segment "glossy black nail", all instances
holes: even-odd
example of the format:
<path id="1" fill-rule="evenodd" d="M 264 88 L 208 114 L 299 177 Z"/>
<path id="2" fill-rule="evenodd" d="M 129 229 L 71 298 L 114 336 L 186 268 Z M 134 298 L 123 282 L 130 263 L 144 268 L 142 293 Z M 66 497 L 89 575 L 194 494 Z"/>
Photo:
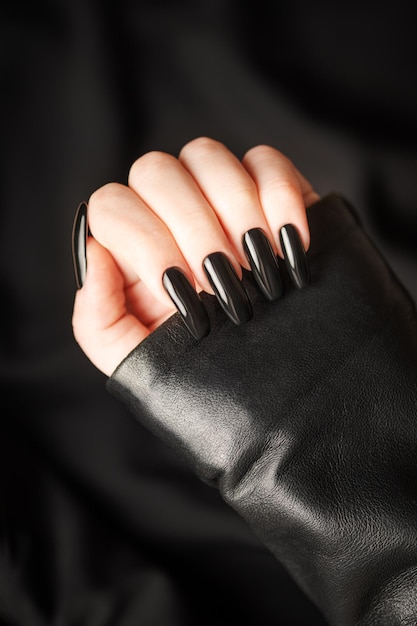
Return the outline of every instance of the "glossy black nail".
<path id="1" fill-rule="evenodd" d="M 224 253 L 216 252 L 209 255 L 204 259 L 203 264 L 204 269 L 209 281 L 218 300 L 224 311 L 233 322 L 238 325 L 245 323 L 252 317 L 252 307 L 248 296 L 232 265 Z"/>
<path id="2" fill-rule="evenodd" d="M 268 300 L 273 301 L 277 299 L 282 295 L 283 289 L 283 284 L 277 259 L 270 242 L 262 229 L 258 228 L 253 228 L 246 232 L 243 237 L 243 247 L 251 268 L 253 276 L 257 284 L 261 291 Z"/>
<path id="3" fill-rule="evenodd" d="M 201 299 L 183 272 L 178 267 L 171 267 L 164 272 L 162 280 L 165 289 L 175 305 L 190 333 L 198 340 L 208 335 L 210 328 L 210 323 L 207 312 Z"/>
<path id="4" fill-rule="evenodd" d="M 72 253 L 75 277 L 77 288 L 79 289 L 83 286 L 85 279 L 87 266 L 86 249 L 88 232 L 87 209 L 87 202 L 81 202 L 77 209 L 74 219 L 72 231 Z"/>
<path id="5" fill-rule="evenodd" d="M 280 230 L 280 241 L 284 257 L 286 267 L 293 283 L 299 288 L 303 288 L 310 283 L 310 272 L 305 251 L 299 233 L 293 224 L 286 224 Z"/>

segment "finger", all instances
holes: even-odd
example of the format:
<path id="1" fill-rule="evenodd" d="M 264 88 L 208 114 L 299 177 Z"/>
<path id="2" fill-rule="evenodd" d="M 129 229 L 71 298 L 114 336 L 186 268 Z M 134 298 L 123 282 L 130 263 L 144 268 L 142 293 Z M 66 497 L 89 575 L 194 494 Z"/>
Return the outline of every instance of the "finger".
<path id="1" fill-rule="evenodd" d="M 241 265 L 249 270 L 249 265 L 243 244 L 243 235 L 248 231 L 254 228 L 259 228 L 263 230 L 272 243 L 275 253 L 276 248 L 266 219 L 259 201 L 256 185 L 248 172 L 234 154 L 223 144 L 210 138 L 201 137 L 190 142 L 183 147 L 179 156 L 180 161 L 193 177 L 213 208 L 226 234 Z"/>
<path id="2" fill-rule="evenodd" d="M 214 252 L 220 252 L 227 256 L 237 274 L 241 277 L 241 267 L 235 256 L 229 241 L 214 211 L 194 180 L 177 159 L 171 155 L 161 152 L 150 152 L 141 157 L 132 165 L 129 175 L 129 185 L 168 227 L 197 281 L 206 291 L 211 292 L 212 288 L 204 271 L 202 263 L 204 258 Z"/>
<path id="3" fill-rule="evenodd" d="M 88 269 L 82 289 L 77 290 L 75 299 L 72 323 L 75 338 L 89 359 L 106 375 L 110 376 L 118 364 L 131 351 L 149 334 L 149 330 L 139 321 L 135 315 L 127 311 L 123 276 L 110 253 L 96 241 L 90 237 L 87 243 L 87 257 Z"/>
<path id="4" fill-rule="evenodd" d="M 171 267 L 177 267 L 185 274 L 193 286 L 194 282 L 192 274 L 170 231 L 158 216 L 130 189 L 123 185 L 111 183 L 94 192 L 89 201 L 88 207 L 90 228 L 96 240 L 111 252 L 123 276 L 126 290 L 140 279 L 157 299 L 166 306 L 171 306 L 172 302 L 165 290 L 162 281 L 165 270 Z"/>
<path id="5" fill-rule="evenodd" d="M 241 282 L 242 270 L 231 245 L 213 209 L 193 178 L 177 159 L 171 155 L 159 152 L 151 152 L 139 158 L 133 165 L 129 174 L 129 185 L 135 192 L 155 213 L 169 229 L 197 281 L 207 292 L 214 293 L 225 312 L 234 323 L 241 324 L 249 320 L 253 314 L 248 296 Z"/>
<path id="6" fill-rule="evenodd" d="M 130 292 L 130 301 L 135 293 L 136 297 L 135 311 L 141 309 L 141 315 L 144 315 L 142 301 L 139 297 L 142 285 L 162 303 L 170 307 L 174 304 L 188 329 L 196 339 L 201 339 L 209 333 L 209 321 L 207 312 L 195 288 L 193 276 L 171 233 L 165 224 L 130 188 L 122 185 L 110 184 L 95 192 L 89 202 L 89 220 L 93 234 L 112 254 L 122 272 L 125 282 L 125 290 Z"/>
<path id="7" fill-rule="evenodd" d="M 284 256 L 279 236 L 282 227 L 288 224 L 293 225 L 300 236 L 305 250 L 310 246 L 310 236 L 306 213 L 306 198 L 310 203 L 318 199 L 312 187 L 305 178 L 301 176 L 289 159 L 276 149 L 269 146 L 261 145 L 251 149 L 244 155 L 242 163 L 256 184 L 262 207 L 277 246 L 279 256 Z"/>

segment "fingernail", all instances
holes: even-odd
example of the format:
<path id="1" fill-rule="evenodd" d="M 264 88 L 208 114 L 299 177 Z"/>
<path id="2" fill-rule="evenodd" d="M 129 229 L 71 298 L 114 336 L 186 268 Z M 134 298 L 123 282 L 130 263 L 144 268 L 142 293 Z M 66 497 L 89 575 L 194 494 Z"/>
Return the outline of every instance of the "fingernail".
<path id="1" fill-rule="evenodd" d="M 291 224 L 286 224 L 280 230 L 280 240 L 286 266 L 293 283 L 299 288 L 305 287 L 310 281 L 310 272 L 305 251 L 301 239 L 295 226 Z"/>
<path id="2" fill-rule="evenodd" d="M 252 317 L 252 309 L 250 301 L 247 294 L 232 265 L 226 255 L 220 252 L 216 252 L 209 255 L 204 259 L 203 264 L 204 269 L 209 281 L 218 300 L 224 311 L 233 322 L 238 325 L 245 323 Z"/>
<path id="3" fill-rule="evenodd" d="M 87 202 L 81 202 L 77 209 L 74 219 L 72 231 L 72 251 L 74 270 L 77 289 L 81 289 L 85 280 L 87 266 L 86 253 L 87 237 L 88 233 L 87 210 Z"/>
<path id="4" fill-rule="evenodd" d="M 199 340 L 208 335 L 210 328 L 210 324 L 207 312 L 201 299 L 185 275 L 179 268 L 171 267 L 164 272 L 162 281 L 165 289 L 176 307 L 188 329 L 195 339 Z"/>
<path id="5" fill-rule="evenodd" d="M 283 289 L 283 285 L 277 259 L 269 240 L 262 229 L 258 228 L 253 228 L 246 232 L 243 237 L 243 246 L 251 268 L 253 276 L 261 291 L 268 300 L 272 301 L 277 299 L 282 295 Z"/>

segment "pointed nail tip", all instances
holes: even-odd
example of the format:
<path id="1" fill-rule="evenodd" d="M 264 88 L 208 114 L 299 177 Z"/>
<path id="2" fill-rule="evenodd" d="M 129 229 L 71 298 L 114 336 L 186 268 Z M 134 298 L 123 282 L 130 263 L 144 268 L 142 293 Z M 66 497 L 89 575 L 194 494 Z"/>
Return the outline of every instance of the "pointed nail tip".
<path id="1" fill-rule="evenodd" d="M 211 327 L 210 320 L 206 309 L 204 305 L 200 299 L 200 306 L 198 312 L 196 308 L 193 311 L 193 315 L 192 319 L 182 318 L 189 331 L 196 341 L 200 341 L 210 333 Z"/>
<path id="2" fill-rule="evenodd" d="M 188 327 L 189 331 L 196 341 L 200 341 L 209 335 L 211 329 L 209 324 L 207 327 L 202 327 L 198 329 L 194 329 L 192 330 Z"/>
<path id="3" fill-rule="evenodd" d="M 266 299 L 271 302 L 275 301 L 282 297 L 284 289 L 283 288 L 283 283 L 280 274 L 270 278 L 267 282 L 266 280 L 261 280 L 257 281 L 260 290 L 263 294 Z M 277 279 L 279 275 L 279 280 Z"/>
<path id="4" fill-rule="evenodd" d="M 253 310 L 249 298 L 248 299 L 246 305 L 246 309 L 241 311 L 240 313 L 234 322 L 236 325 L 240 326 L 245 324 L 250 321 L 253 317 Z"/>
<path id="5" fill-rule="evenodd" d="M 194 320 L 190 321 L 180 313 L 182 312 L 177 309 L 177 310 L 181 317 L 183 323 L 189 333 L 196 341 L 200 341 L 204 338 L 210 333 L 211 327 L 208 315 L 206 319 Z"/>
<path id="6" fill-rule="evenodd" d="M 298 275 L 293 277 L 293 281 L 296 287 L 300 289 L 303 289 L 309 286 L 311 282 L 311 279 L 309 274 L 305 274 L 307 275 Z"/>
<path id="7" fill-rule="evenodd" d="M 247 310 L 242 310 L 238 312 L 233 312 L 229 310 L 224 306 L 222 306 L 224 312 L 232 323 L 237 326 L 240 326 L 248 322 L 253 317 L 253 313 L 251 308 Z"/>
<path id="8" fill-rule="evenodd" d="M 278 300 L 282 297 L 282 293 L 278 294 L 268 293 L 264 293 L 265 298 L 270 302 L 274 302 Z"/>

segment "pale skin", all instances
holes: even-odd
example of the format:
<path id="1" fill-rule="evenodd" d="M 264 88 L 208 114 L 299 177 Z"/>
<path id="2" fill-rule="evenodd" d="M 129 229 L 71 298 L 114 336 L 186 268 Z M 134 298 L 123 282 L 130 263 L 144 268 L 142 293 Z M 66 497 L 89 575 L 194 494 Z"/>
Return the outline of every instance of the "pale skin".
<path id="1" fill-rule="evenodd" d="M 110 183 L 96 190 L 88 200 L 88 222 L 92 234 L 87 243 L 87 270 L 84 286 L 76 292 L 73 314 L 73 331 L 76 340 L 88 358 L 105 375 L 110 376 L 121 361 L 156 328 L 176 311 L 162 284 L 162 275 L 167 268 L 175 266 L 183 271 L 198 292 L 213 293 L 202 266 L 203 259 L 212 252 L 225 252 L 240 278 L 243 268 L 250 269 L 242 245 L 242 236 L 247 230 L 257 227 L 265 231 L 276 253 L 282 257 L 278 234 L 281 226 L 290 223 L 297 227 L 306 251 L 311 241 L 305 209 L 320 198 L 312 186 L 289 159 L 274 147 L 263 145 L 252 147 L 240 161 L 224 144 L 207 137 L 200 137 L 187 143 L 176 157 L 166 153 L 154 151 L 145 154 L 136 160 L 130 168 L 127 185 Z"/>

